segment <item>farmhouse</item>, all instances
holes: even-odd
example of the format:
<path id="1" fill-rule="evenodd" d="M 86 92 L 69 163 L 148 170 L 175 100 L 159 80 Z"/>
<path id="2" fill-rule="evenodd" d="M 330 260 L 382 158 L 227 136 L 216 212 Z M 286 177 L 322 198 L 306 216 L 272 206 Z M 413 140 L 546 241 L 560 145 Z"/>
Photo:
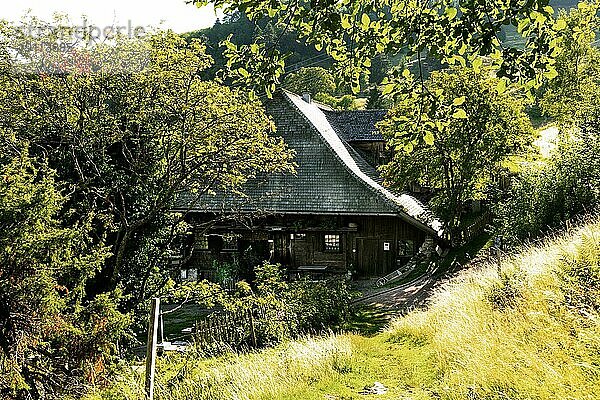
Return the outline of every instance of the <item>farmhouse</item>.
<path id="1" fill-rule="evenodd" d="M 428 237 L 438 239 L 442 237 L 442 224 L 414 196 L 404 193 L 396 193 L 383 187 L 375 166 L 385 158 L 383 137 L 375 132 L 375 123 L 384 117 L 384 111 L 335 111 L 315 102 L 286 91 L 278 91 L 266 105 L 267 112 L 275 121 L 277 132 L 296 153 L 297 173 L 285 175 L 266 175 L 251 179 L 243 187 L 244 196 L 220 193 L 206 195 L 192 211 L 196 222 L 206 221 L 225 216 L 236 217 L 211 227 L 210 231 L 197 234 L 182 272 L 183 277 L 209 277 L 218 263 L 256 263 L 265 260 L 282 263 L 292 271 L 319 271 L 331 273 L 351 273 L 361 276 L 379 276 L 391 272 L 408 261 Z"/>

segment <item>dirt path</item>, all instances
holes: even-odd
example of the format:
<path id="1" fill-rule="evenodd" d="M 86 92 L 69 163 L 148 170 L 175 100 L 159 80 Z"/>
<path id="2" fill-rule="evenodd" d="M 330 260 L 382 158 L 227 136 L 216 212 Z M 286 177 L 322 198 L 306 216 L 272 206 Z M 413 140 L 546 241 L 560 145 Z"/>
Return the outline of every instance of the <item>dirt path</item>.
<path id="1" fill-rule="evenodd" d="M 435 271 L 424 275 L 408 283 L 372 294 L 368 294 L 364 297 L 357 300 L 356 304 L 374 307 L 388 312 L 391 314 L 402 314 L 413 309 L 421 307 L 425 305 L 432 294 L 452 277 L 461 270 L 474 267 L 491 261 L 492 257 L 489 252 L 485 252 L 478 257 L 469 261 L 463 265 L 456 264 L 448 269 Z"/>
<path id="2" fill-rule="evenodd" d="M 395 312 L 403 312 L 413 308 L 426 299 L 431 291 L 438 281 L 438 276 L 425 275 L 411 282 L 359 299 L 356 303 Z"/>

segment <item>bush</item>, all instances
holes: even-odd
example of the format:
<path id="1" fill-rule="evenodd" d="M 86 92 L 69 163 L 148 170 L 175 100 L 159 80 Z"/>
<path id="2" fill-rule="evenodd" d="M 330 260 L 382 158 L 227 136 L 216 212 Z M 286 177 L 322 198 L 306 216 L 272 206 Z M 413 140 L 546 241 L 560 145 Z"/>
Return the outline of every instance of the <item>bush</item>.
<path id="1" fill-rule="evenodd" d="M 218 354 L 224 351 L 249 347 L 266 347 L 310 333 L 323 333 L 334 329 L 343 324 L 348 316 L 351 296 L 345 281 L 341 279 L 332 279 L 320 281 L 301 280 L 289 282 L 284 269 L 279 265 L 265 263 L 254 269 L 256 278 L 252 286 L 245 281 L 238 281 L 233 290 L 228 291 L 217 285 L 200 282 L 181 287 L 167 298 L 172 302 L 184 299 L 196 301 L 207 307 L 216 307 L 221 310 L 208 317 L 225 334 L 217 334 L 217 337 L 207 337 L 203 334 L 197 338 L 202 345 L 202 351 L 208 354 Z"/>
<path id="2" fill-rule="evenodd" d="M 346 282 L 342 279 L 333 279 L 318 281 L 300 280 L 291 282 L 287 281 L 284 269 L 279 265 L 265 263 L 255 269 L 256 279 L 252 288 L 245 282 L 238 283 L 238 290 L 225 296 L 220 301 L 227 311 L 233 313 L 244 313 L 253 312 L 254 318 L 254 334 L 257 346 L 269 346 L 291 338 L 295 338 L 308 333 L 321 333 L 332 329 L 342 324 L 349 314 L 349 306 L 351 295 Z M 250 344 L 250 335 L 246 344 Z M 244 290 L 239 289 L 242 285 Z"/>
<path id="3" fill-rule="evenodd" d="M 93 297 L 85 298 L 85 286 L 108 255 L 107 249 L 91 241 L 87 225 L 61 223 L 61 211 L 66 199 L 61 193 L 52 171 L 27 155 L 25 148 L 22 154 L 3 161 L 0 167 L 0 399 L 46 399 L 61 398 L 67 392 L 73 393 L 82 389 L 84 381 L 96 382 L 106 376 L 106 366 L 110 364 L 115 353 L 114 344 L 123 334 L 130 321 L 129 316 L 120 312 L 117 307 L 122 295 L 118 290 Z"/>
<path id="4" fill-rule="evenodd" d="M 263 300 L 268 300 L 280 308 L 280 312 L 286 315 L 285 323 L 287 324 L 291 336 L 296 336 L 307 333 L 319 333 L 330 329 L 342 323 L 349 314 L 349 305 L 351 298 L 351 294 L 345 280 L 338 278 L 317 281 L 301 280 L 286 282 L 285 277 L 280 265 L 265 264 L 257 270 L 256 286 L 258 290 L 258 294 Z"/>
<path id="5" fill-rule="evenodd" d="M 576 135 L 567 143 L 560 144 L 556 156 L 543 166 L 531 166 L 520 174 L 513 183 L 507 199 L 499 204 L 496 210 L 500 234 L 509 242 L 516 242 L 523 239 L 536 237 L 548 229 L 560 226 L 563 222 L 592 210 L 600 204 L 600 161 L 597 156 L 600 152 L 600 141 L 596 129 L 588 129 Z"/>
<path id="6" fill-rule="evenodd" d="M 583 236 L 576 252 L 575 256 L 571 259 L 565 259 L 561 270 L 562 286 L 566 305 L 571 308 L 575 309 L 580 313 L 585 314 L 591 312 L 600 313 L 600 239 L 597 235 L 589 234 Z"/>

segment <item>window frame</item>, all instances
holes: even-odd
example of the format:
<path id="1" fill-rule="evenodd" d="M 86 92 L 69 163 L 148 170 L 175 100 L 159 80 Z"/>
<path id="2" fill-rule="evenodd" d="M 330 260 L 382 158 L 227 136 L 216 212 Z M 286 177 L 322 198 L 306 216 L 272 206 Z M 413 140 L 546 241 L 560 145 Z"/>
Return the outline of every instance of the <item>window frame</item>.
<path id="1" fill-rule="evenodd" d="M 326 233 L 322 235 L 323 243 L 323 252 L 330 253 L 342 253 L 342 236 L 338 233 Z M 332 243 L 337 244 L 336 248 L 331 246 Z M 337 237 L 337 240 L 334 239 L 332 242 L 331 237 Z M 328 236 L 329 238 L 330 240 L 328 240 Z"/>
<path id="2" fill-rule="evenodd" d="M 197 235 L 195 240 L 194 243 L 194 250 L 197 251 L 210 251 L 209 239 L 209 235 L 205 234 L 201 235 Z M 205 243 L 205 246 L 200 246 L 201 243 Z"/>

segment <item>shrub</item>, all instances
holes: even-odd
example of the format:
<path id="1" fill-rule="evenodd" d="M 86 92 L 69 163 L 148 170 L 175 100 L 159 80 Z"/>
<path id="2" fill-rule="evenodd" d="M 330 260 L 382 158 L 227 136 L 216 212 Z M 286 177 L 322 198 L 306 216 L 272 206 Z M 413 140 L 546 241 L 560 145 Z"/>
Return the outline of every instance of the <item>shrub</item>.
<path id="1" fill-rule="evenodd" d="M 576 254 L 573 258 L 564 260 L 561 272 L 562 289 L 565 297 L 565 302 L 568 307 L 576 309 L 579 313 L 600 312 L 600 238 L 590 233 L 582 237 L 581 241 Z"/>
<path id="2" fill-rule="evenodd" d="M 600 140 L 595 129 L 589 128 L 573 137 L 569 142 L 561 143 L 555 157 L 542 166 L 531 166 L 524 170 L 514 181 L 508 197 L 496 209 L 498 228 L 500 232 L 509 243 L 538 236 L 549 228 L 558 227 L 565 221 L 592 210 L 600 204 L 600 162 L 597 156 L 600 152 Z"/>
<path id="3" fill-rule="evenodd" d="M 295 337 L 307 333 L 323 332 L 341 324 L 349 314 L 349 306 L 351 294 L 345 281 L 339 278 L 317 281 L 302 280 L 287 282 L 281 266 L 266 263 L 256 269 L 257 303 L 264 305 L 274 313 L 276 318 L 264 323 L 265 327 L 280 334 L 284 332 L 291 337 Z M 286 325 L 278 327 L 273 326 L 273 322 Z"/>
<path id="4" fill-rule="evenodd" d="M 219 338 L 211 352 L 218 353 L 224 349 L 252 346 L 265 347 L 310 333 L 323 333 L 342 325 L 349 314 L 350 292 L 345 281 L 341 279 L 332 279 L 320 281 L 301 280 L 289 282 L 283 268 L 279 265 L 265 263 L 255 269 L 256 278 L 252 286 L 243 281 L 237 283 L 235 290 L 229 292 L 219 289 L 218 293 L 210 297 L 223 308 L 226 315 L 214 317 L 220 320 L 219 324 L 226 324 L 229 329 L 233 323 L 238 333 L 230 338 Z M 190 297 L 187 295 L 178 297 Z"/>

